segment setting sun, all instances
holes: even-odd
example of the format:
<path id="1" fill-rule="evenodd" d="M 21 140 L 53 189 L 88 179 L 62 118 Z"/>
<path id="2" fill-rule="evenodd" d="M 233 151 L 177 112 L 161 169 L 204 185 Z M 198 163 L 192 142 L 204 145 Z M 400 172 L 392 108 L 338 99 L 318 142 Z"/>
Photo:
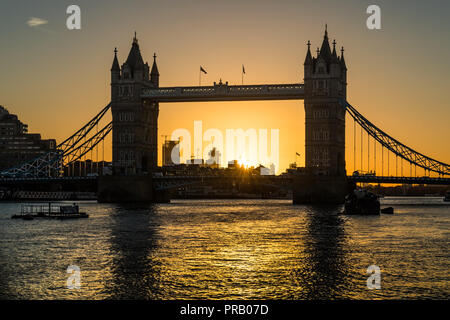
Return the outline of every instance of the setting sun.
<path id="1" fill-rule="evenodd" d="M 255 165 L 255 164 L 251 162 L 251 161 L 244 158 L 242 160 L 242 158 L 238 160 L 238 164 L 246 168 L 248 168 Z"/>

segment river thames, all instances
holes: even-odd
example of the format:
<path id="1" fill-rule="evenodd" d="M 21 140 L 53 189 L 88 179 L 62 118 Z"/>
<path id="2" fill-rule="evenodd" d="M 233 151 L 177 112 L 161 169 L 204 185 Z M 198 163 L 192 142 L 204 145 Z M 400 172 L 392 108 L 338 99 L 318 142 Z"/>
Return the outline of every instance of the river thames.
<path id="1" fill-rule="evenodd" d="M 396 214 L 366 217 L 338 215 L 343 206 L 309 206 L 293 205 L 287 200 L 175 200 L 168 204 L 158 204 L 142 207 L 80 202 L 80 209 L 88 213 L 91 218 L 67 221 L 10 219 L 11 215 L 20 212 L 20 203 L 0 203 L 0 298 L 5 299 L 414 299 L 419 298 L 446 299 L 450 298 L 450 203 L 443 202 L 442 198 L 382 198 L 382 207 L 393 206 Z M 372 264 L 381 268 L 381 290 L 367 289 L 367 268 Z M 77 289 L 67 289 L 68 269 L 71 264 L 80 267 L 81 287 Z"/>

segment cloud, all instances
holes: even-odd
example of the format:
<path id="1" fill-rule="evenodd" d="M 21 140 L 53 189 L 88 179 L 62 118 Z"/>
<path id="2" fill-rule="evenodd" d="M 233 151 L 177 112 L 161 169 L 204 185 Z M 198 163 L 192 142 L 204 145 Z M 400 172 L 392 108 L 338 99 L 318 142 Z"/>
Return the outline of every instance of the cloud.
<path id="1" fill-rule="evenodd" d="M 48 22 L 49 21 L 39 18 L 35 17 L 32 17 L 27 21 L 27 25 L 31 27 L 35 27 L 47 24 Z"/>

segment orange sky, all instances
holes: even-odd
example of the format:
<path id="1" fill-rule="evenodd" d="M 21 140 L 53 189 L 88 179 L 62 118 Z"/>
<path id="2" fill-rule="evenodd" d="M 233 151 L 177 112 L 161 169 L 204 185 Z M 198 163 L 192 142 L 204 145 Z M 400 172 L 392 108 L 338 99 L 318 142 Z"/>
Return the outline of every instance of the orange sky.
<path id="1" fill-rule="evenodd" d="M 313 48 L 319 46 L 322 40 L 324 24 L 328 23 L 330 38 L 345 46 L 345 53 L 348 70 L 348 101 L 371 121 L 402 142 L 418 151 L 443 162 L 450 163 L 450 131 L 447 123 L 450 117 L 448 81 L 450 48 L 449 22 L 444 14 L 450 5 L 442 1 L 429 2 L 409 1 L 409 12 L 399 3 L 381 2 L 383 30 L 370 31 L 365 26 L 367 4 L 357 1 L 317 1 L 309 3 L 294 1 L 166 1 L 145 2 L 141 1 L 79 1 L 82 12 L 82 31 L 68 31 L 65 27 L 67 1 L 34 3 L 6 0 L 0 6 L 0 69 L 0 102 L 29 126 L 30 132 L 39 132 L 46 138 L 56 138 L 59 143 L 79 128 L 109 102 L 109 76 L 114 47 L 118 47 L 120 64 L 125 60 L 130 48 L 133 33 L 136 29 L 144 60 L 151 62 L 153 52 L 157 52 L 161 86 L 197 85 L 199 64 L 209 71 L 201 83 L 211 84 L 221 78 L 233 85 L 241 83 L 241 65 L 246 67 L 245 84 L 303 82 L 303 66 L 307 40 L 311 40 Z M 163 135 L 169 135 L 178 127 L 193 131 L 194 120 L 202 120 L 204 129 L 217 128 L 224 132 L 228 128 L 280 129 L 280 168 L 284 169 L 295 160 L 295 151 L 300 153 L 299 164 L 304 164 L 304 113 L 302 101 L 238 102 L 161 104 L 159 123 L 160 145 Z M 349 121 L 347 145 L 347 171 L 353 171 L 352 138 L 353 123 Z M 36 29 L 25 25 L 30 16 L 47 19 L 48 24 Z M 396 162 L 391 158 L 392 171 Z M 379 161 L 377 171 L 382 169 Z"/>

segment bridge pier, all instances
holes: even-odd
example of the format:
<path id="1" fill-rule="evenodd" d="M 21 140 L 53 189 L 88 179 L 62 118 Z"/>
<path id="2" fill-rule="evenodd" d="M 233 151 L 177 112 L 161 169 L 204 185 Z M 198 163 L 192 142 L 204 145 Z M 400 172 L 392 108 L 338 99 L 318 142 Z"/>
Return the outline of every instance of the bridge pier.
<path id="1" fill-rule="evenodd" d="M 299 175 L 294 178 L 293 185 L 293 204 L 344 204 L 345 196 L 354 189 L 354 184 L 348 182 L 345 176 L 307 175 Z"/>
<path id="2" fill-rule="evenodd" d="M 103 176 L 99 177 L 97 189 L 98 203 L 115 203 L 144 202 L 153 202 L 153 197 L 152 180 L 151 176 L 145 175 L 140 176 L 137 175 L 133 176 Z"/>
<path id="3" fill-rule="evenodd" d="M 153 193 L 153 203 L 170 203 L 171 194 L 169 190 L 154 190 Z"/>
<path id="4" fill-rule="evenodd" d="M 102 176 L 98 178 L 97 192 L 98 202 L 103 203 L 170 203 L 170 192 L 167 190 L 154 190 L 152 177 L 148 175 L 120 176 L 117 175 L 113 176 Z"/>

